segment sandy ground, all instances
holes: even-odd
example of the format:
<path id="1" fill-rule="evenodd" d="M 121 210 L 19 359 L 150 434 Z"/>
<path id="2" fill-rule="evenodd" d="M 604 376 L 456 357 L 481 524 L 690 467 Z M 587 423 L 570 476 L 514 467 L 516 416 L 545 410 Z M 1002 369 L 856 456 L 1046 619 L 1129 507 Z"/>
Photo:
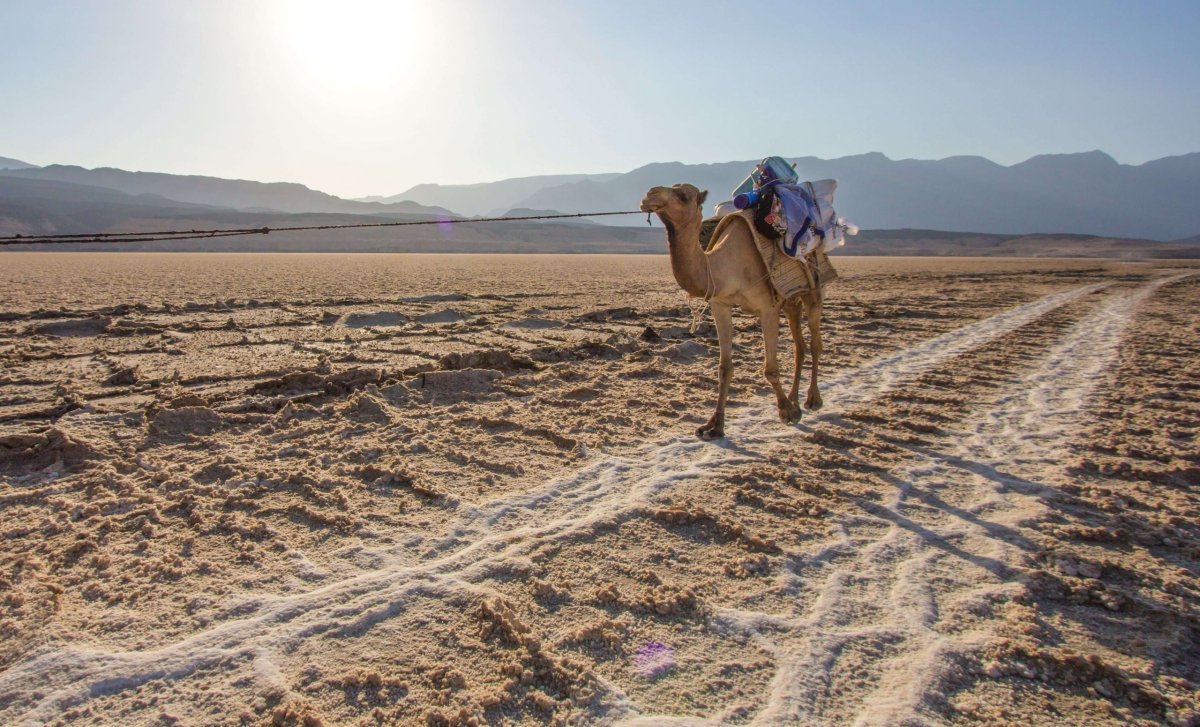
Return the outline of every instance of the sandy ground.
<path id="1" fill-rule="evenodd" d="M 1200 274 L 1184 266 L 1088 261 L 842 258 L 825 307 L 824 407 L 793 427 L 779 423 L 761 372 L 761 342 L 755 320 L 738 318 L 737 361 L 727 441 L 700 443 L 689 433 L 709 415 L 715 393 L 715 339 L 708 324 L 689 334 L 689 310 L 662 257 L 72 254 L 7 254 L 0 258 L 0 717 L 2 724 L 783 724 L 1200 724 Z"/>

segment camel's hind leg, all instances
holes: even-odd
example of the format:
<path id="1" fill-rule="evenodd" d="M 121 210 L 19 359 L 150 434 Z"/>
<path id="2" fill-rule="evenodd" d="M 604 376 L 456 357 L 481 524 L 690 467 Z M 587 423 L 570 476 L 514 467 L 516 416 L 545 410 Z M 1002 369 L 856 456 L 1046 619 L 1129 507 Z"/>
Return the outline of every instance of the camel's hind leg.
<path id="1" fill-rule="evenodd" d="M 812 367 L 810 383 L 806 400 L 805 407 L 811 410 L 817 410 L 822 407 L 823 401 L 818 386 L 818 374 L 820 357 L 823 350 L 821 332 L 821 323 L 823 304 L 823 297 L 821 289 L 815 291 L 805 296 L 804 305 L 807 315 L 807 322 L 811 337 Z"/>
<path id="2" fill-rule="evenodd" d="M 785 393 L 780 382 L 777 353 L 779 332 L 779 309 L 772 308 L 760 315 L 760 323 L 763 333 L 765 348 L 764 375 L 777 397 L 777 403 L 780 419 L 786 423 L 793 423 L 800 420 L 801 412 L 799 408 Z"/>
<path id="3" fill-rule="evenodd" d="M 733 369 L 732 350 L 733 327 L 732 318 L 732 309 L 729 305 L 713 301 L 712 311 L 720 345 L 719 388 L 716 410 L 708 422 L 697 430 L 697 435 L 703 439 L 715 439 L 724 437 L 723 427 L 726 403 Z"/>
<path id="4" fill-rule="evenodd" d="M 798 297 L 785 302 L 783 306 L 783 312 L 787 319 L 789 328 L 794 344 L 794 370 L 792 382 L 788 398 L 794 405 L 799 406 L 798 392 L 805 358 L 805 345 L 802 325 L 800 316 L 802 305 Z"/>

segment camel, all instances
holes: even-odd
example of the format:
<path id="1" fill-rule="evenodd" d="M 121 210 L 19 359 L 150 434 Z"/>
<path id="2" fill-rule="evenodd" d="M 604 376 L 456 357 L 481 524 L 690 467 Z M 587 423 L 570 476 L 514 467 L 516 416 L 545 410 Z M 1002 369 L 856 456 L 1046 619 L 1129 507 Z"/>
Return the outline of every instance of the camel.
<path id="1" fill-rule="evenodd" d="M 732 310 L 734 306 L 759 317 L 765 345 L 764 375 L 775 393 L 780 419 L 787 424 L 800 420 L 798 393 L 805 352 L 800 316 L 806 314 L 811 339 L 812 367 L 805 407 L 811 410 L 820 409 L 822 401 L 818 386 L 818 369 L 822 346 L 820 329 L 822 294 L 819 288 L 778 302 L 765 266 L 746 225 L 734 224 L 727 226 L 705 251 L 699 245 L 703 204 L 708 194 L 689 184 L 677 184 L 671 187 L 655 187 L 649 190 L 641 203 L 641 211 L 656 213 L 666 229 L 672 272 L 678 284 L 692 297 L 706 299 L 710 303 L 720 345 L 718 398 L 715 411 L 707 423 L 696 430 L 701 439 L 715 439 L 724 437 L 725 407 L 733 369 L 732 352 L 733 329 Z M 786 393 L 780 383 L 777 353 L 781 312 L 786 318 L 794 341 L 795 371 L 790 392 Z"/>

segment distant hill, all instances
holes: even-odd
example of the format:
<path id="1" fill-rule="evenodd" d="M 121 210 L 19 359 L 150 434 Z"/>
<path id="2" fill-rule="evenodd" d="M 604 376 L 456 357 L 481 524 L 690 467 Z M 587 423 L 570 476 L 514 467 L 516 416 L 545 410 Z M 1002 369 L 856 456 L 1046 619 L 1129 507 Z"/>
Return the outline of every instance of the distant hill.
<path id="1" fill-rule="evenodd" d="M 1076 154 L 1043 155 L 1006 167 L 980 157 L 953 157 L 940 160 L 892 160 L 879 152 L 830 160 L 809 157 L 792 158 L 802 179 L 838 178 L 837 210 L 864 228 L 967 230 L 1014 235 L 1049 230 L 1104 236 L 1171 240 L 1196 233 L 1200 226 L 1200 153 L 1165 158 L 1135 166 L 1119 164 L 1101 151 Z M 653 186 L 687 182 L 711 191 L 710 202 L 721 201 L 745 177 L 757 159 L 713 164 L 655 163 L 612 178 L 578 180 L 543 188 L 512 206 L 570 211 L 634 209 L 646 190 Z M 625 218 L 607 218 L 606 224 L 632 224 Z"/>
<path id="2" fill-rule="evenodd" d="M 131 220 L 158 219 L 153 229 L 168 227 L 197 228 L 201 226 L 181 221 L 197 218 L 213 221 L 212 227 L 245 226 L 263 217 L 288 218 L 287 214 L 271 210 L 246 211 L 213 205 L 203 205 L 181 202 L 155 194 L 133 195 L 107 188 L 63 182 L 5 176 L 0 175 L 0 234 L 49 234 L 124 231 L 150 228 L 130 224 Z M 404 219 L 428 219 L 442 215 L 393 213 L 376 217 Z"/>
<path id="3" fill-rule="evenodd" d="M 132 218 L 152 217 L 171 221 L 179 215 L 198 210 L 217 210 L 222 209 L 178 202 L 155 195 L 131 195 L 105 188 L 61 182 L 0 176 L 0 235 L 105 232 Z"/>
<path id="4" fill-rule="evenodd" d="M 555 210 L 536 209 L 524 208 L 514 208 L 493 216 L 502 217 L 522 217 L 562 215 L 562 212 Z M 586 225 L 593 226 L 600 224 L 591 219 L 583 217 L 576 218 L 568 218 L 539 221 L 548 224 Z"/>
<path id="5" fill-rule="evenodd" d="M 519 203 L 543 189 L 586 180 L 607 181 L 622 176 L 616 173 L 600 174 L 546 175 L 507 179 L 495 182 L 461 185 L 420 184 L 400 194 L 387 197 L 369 197 L 364 200 L 379 202 L 393 202 L 407 200 L 426 205 L 442 206 L 464 215 L 496 215 L 502 210 L 525 205 Z"/>
<path id="6" fill-rule="evenodd" d="M 39 250 L 123 250 L 313 252 L 611 252 L 634 253 L 659 252 L 666 248 L 661 230 L 610 227 L 577 223 L 531 222 L 468 224 L 282 232 L 242 237 L 100 245 L 83 243 L 47 247 L 25 246 L 3 247 L 0 251 Z M 416 221 L 447 218 L 447 214 L 372 214 L 251 212 L 223 207 L 182 203 L 152 194 L 132 195 L 100 187 L 61 182 L 0 176 L 0 236 L 175 229 L 207 229 L 325 225 Z"/>
<path id="7" fill-rule="evenodd" d="M 0 170 L 12 169 L 14 170 L 21 169 L 36 168 L 36 166 L 19 160 L 5 157 L 0 157 Z"/>
<path id="8" fill-rule="evenodd" d="M 314 212 L 364 214 L 453 214 L 447 209 L 421 205 L 415 202 L 367 203 L 346 200 L 294 183 L 269 183 L 202 176 L 190 176 L 148 172 L 133 172 L 110 168 L 86 169 L 77 166 L 52 165 L 38 168 L 0 170 L 0 176 L 88 185 L 119 191 L 131 195 L 153 193 L 176 201 L 238 209 L 262 209 L 290 213 Z"/>
<path id="9" fill-rule="evenodd" d="M 834 251 L 835 256 L 940 256 L 1021 257 L 1096 257 L 1126 259 L 1165 258 L 1200 259 L 1200 246 L 1181 242 L 1165 242 L 1058 233 L 1042 233 L 1016 236 L 980 233 L 911 229 L 893 230 L 864 230 L 858 235 L 847 239 L 847 245 Z"/>

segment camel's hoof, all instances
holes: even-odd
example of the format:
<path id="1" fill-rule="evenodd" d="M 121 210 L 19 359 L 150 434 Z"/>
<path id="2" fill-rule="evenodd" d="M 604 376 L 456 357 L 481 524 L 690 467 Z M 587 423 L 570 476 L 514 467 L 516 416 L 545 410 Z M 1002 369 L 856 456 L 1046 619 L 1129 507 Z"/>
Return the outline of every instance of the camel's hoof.
<path id="1" fill-rule="evenodd" d="M 823 399 L 819 396 L 810 396 L 806 399 L 805 408 L 811 411 L 816 411 L 821 409 L 823 405 Z"/>
<path id="2" fill-rule="evenodd" d="M 724 438 L 723 428 L 709 426 L 705 426 L 697 429 L 696 433 L 699 438 L 706 441 Z"/>
<path id="3" fill-rule="evenodd" d="M 786 424 L 793 424 L 799 422 L 802 417 L 802 410 L 797 406 L 789 401 L 786 406 L 779 407 L 779 415 L 782 422 Z"/>

